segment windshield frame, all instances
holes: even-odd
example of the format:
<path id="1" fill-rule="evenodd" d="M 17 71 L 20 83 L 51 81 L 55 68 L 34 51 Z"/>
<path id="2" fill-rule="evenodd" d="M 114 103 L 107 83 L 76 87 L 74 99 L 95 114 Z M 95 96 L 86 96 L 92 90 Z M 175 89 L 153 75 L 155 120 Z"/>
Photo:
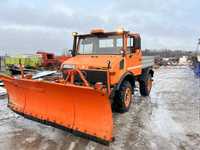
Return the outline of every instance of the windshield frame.
<path id="1" fill-rule="evenodd" d="M 96 37 L 100 39 L 103 38 L 101 39 L 106 39 L 106 37 L 110 37 L 114 36 L 113 37 L 117 36 L 121 37 L 122 41 L 122 46 L 118 48 L 123 49 L 124 49 L 124 37 L 123 35 L 125 34 L 120 34 L 115 32 L 111 32 L 109 33 L 95 34 L 79 35 L 77 37 L 77 42 L 76 51 L 76 55 L 121 55 L 121 52 L 117 53 L 88 53 L 82 54 L 84 53 L 79 53 L 80 48 L 80 44 L 81 40 L 85 38 L 89 38 Z M 112 48 L 116 48 L 118 47 L 114 47 Z"/>

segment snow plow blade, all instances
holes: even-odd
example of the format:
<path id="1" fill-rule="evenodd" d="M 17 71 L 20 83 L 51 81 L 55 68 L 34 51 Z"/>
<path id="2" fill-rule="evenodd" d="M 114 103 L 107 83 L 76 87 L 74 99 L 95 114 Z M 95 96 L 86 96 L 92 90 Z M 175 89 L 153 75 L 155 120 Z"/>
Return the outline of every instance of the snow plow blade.
<path id="1" fill-rule="evenodd" d="M 8 106 L 14 111 L 25 116 L 29 116 L 42 121 L 43 122 L 47 122 L 50 124 L 54 124 L 65 128 L 70 129 L 76 133 L 82 133 L 85 135 L 89 135 L 88 137 L 93 139 L 97 141 L 110 142 L 113 140 L 112 133 L 113 126 L 112 117 L 111 105 L 108 96 L 99 91 L 97 91 L 90 87 L 86 87 L 73 85 L 66 85 L 57 83 L 53 83 L 41 81 L 37 81 L 25 79 L 16 79 L 8 77 L 2 77 L 9 96 L 9 101 Z"/>

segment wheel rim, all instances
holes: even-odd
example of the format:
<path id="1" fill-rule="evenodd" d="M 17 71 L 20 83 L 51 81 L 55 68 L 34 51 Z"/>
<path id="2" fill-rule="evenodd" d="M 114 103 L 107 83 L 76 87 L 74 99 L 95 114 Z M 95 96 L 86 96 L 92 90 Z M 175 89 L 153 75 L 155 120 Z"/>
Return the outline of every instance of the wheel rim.
<path id="1" fill-rule="evenodd" d="M 126 108 L 128 108 L 131 101 L 131 99 L 132 93 L 130 88 L 127 88 L 125 92 L 124 101 Z"/>
<path id="2" fill-rule="evenodd" d="M 148 87 L 148 93 L 150 93 L 152 86 L 152 79 L 150 79 L 152 78 L 148 79 L 148 84 L 147 89 Z"/>

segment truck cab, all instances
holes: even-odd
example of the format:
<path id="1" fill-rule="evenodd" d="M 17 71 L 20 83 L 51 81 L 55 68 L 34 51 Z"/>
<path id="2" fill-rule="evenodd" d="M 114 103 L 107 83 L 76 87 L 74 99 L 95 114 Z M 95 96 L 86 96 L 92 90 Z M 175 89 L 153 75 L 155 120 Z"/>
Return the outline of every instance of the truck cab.
<path id="1" fill-rule="evenodd" d="M 42 66 L 44 67 L 48 67 L 57 66 L 58 62 L 55 56 L 55 54 L 41 51 L 38 51 L 37 54 L 41 56 L 42 60 Z"/>

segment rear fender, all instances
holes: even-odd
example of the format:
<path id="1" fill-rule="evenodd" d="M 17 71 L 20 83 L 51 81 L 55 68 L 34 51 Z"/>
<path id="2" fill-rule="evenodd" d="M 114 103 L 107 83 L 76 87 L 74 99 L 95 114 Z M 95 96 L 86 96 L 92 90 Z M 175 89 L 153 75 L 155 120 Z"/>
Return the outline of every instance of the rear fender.
<path id="1" fill-rule="evenodd" d="M 146 80 L 146 76 L 149 74 L 151 74 L 152 79 L 154 75 L 154 72 L 152 68 L 153 67 L 147 67 L 149 68 L 144 68 L 142 71 L 142 75 L 140 76 L 139 81 L 145 81 Z"/>

